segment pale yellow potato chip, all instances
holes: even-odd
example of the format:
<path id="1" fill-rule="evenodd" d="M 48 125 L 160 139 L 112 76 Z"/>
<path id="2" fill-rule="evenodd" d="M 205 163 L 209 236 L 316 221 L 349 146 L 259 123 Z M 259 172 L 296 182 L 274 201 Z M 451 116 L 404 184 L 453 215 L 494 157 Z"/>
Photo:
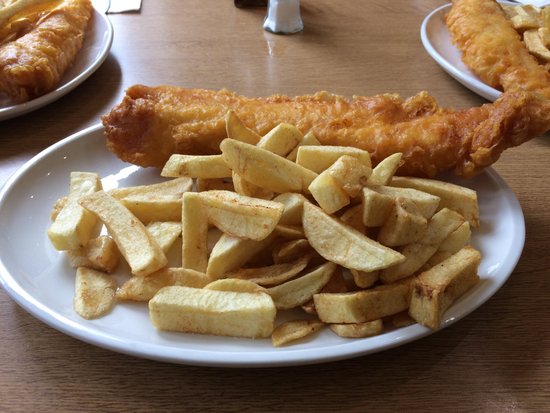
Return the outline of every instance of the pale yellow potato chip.
<path id="1" fill-rule="evenodd" d="M 273 331 L 276 309 L 272 299 L 268 294 L 261 292 L 245 292 L 223 291 L 193 288 L 182 286 L 169 286 L 161 289 L 149 302 L 149 312 L 152 323 L 159 330 L 251 338 L 265 338 L 270 337 Z"/>
<path id="2" fill-rule="evenodd" d="M 115 303 L 116 282 L 110 275 L 85 267 L 79 267 L 76 272 L 75 285 L 74 308 L 76 312 L 82 317 L 86 319 L 92 319 L 100 317 L 109 312 Z"/>
<path id="3" fill-rule="evenodd" d="M 164 166 L 161 172 L 161 177 L 184 177 L 208 179 L 215 179 L 231 177 L 231 170 L 220 155 L 192 155 L 172 154 Z"/>
<path id="4" fill-rule="evenodd" d="M 367 185 L 387 185 L 392 179 L 397 170 L 402 163 L 402 153 L 396 153 L 387 157 L 380 162 L 372 171 L 372 173 L 368 179 Z"/>
<path id="5" fill-rule="evenodd" d="M 269 132 L 263 136 L 257 144 L 258 147 L 262 148 L 281 156 L 286 156 L 302 141 L 304 137 L 297 127 L 287 123 L 280 123 Z"/>
<path id="6" fill-rule="evenodd" d="M 371 167 L 371 161 L 369 152 L 356 148 L 339 146 L 317 145 L 318 146 L 310 145 L 306 146 L 299 146 L 296 161 L 297 164 L 317 173 L 320 173 L 327 169 L 339 158 L 344 155 L 352 156 L 358 158 L 366 167 Z"/>
<path id="7" fill-rule="evenodd" d="M 245 125 L 233 110 L 228 110 L 225 120 L 226 122 L 226 130 L 228 138 L 234 139 L 254 145 L 260 141 L 261 137 L 260 135 Z"/>
<path id="8" fill-rule="evenodd" d="M 69 263 L 73 268 L 86 267 L 111 274 L 118 266 L 120 259 L 120 253 L 116 244 L 112 238 L 105 235 L 103 235 L 96 238 L 92 238 L 85 247 L 82 247 L 76 250 L 70 250 L 66 252 Z"/>
<path id="9" fill-rule="evenodd" d="M 306 274 L 273 287 L 267 289 L 267 293 L 271 296 L 278 310 L 294 308 L 306 303 L 327 284 L 336 269 L 337 265 L 331 262 L 327 262 Z"/>
<path id="10" fill-rule="evenodd" d="M 479 252 L 470 247 L 466 247 L 461 250 L 436 266 L 422 273 L 415 279 L 412 289 L 412 296 L 409 311 L 410 316 L 418 322 L 433 329 L 439 328 L 444 312 L 459 298 L 476 284 L 479 279 L 477 271 L 481 257 Z"/>
<path id="11" fill-rule="evenodd" d="M 346 268 L 369 272 L 380 269 L 390 267 L 404 260 L 403 255 L 370 239 L 364 235 L 327 214 L 313 204 L 306 202 L 304 206 L 303 217 L 303 227 L 307 238 L 312 247 L 323 257 Z"/>
<path id="12" fill-rule="evenodd" d="M 339 324 L 346 323 L 360 323 L 374 320 L 398 313 L 405 310 L 409 307 L 409 303 L 411 291 L 411 284 L 414 277 L 409 278 L 392 284 L 383 285 L 369 289 L 346 293 L 319 293 L 314 295 L 314 302 L 318 317 L 322 322 Z"/>
<path id="13" fill-rule="evenodd" d="M 284 205 L 277 202 L 253 198 L 227 191 L 208 191 L 200 193 L 200 198 L 205 208 L 205 211 L 208 218 L 208 222 L 227 234 L 239 237 L 258 241 L 264 239 L 271 234 L 278 223 L 284 209 Z"/>
<path id="14" fill-rule="evenodd" d="M 208 263 L 208 217 L 206 209 L 202 202 L 201 193 L 188 192 L 183 195 L 182 206 L 182 221 L 181 225 L 182 231 L 182 267 L 195 270 L 201 272 L 206 272 Z"/>
<path id="15" fill-rule="evenodd" d="M 305 192 L 317 174 L 295 163 L 264 149 L 231 139 L 224 139 L 220 145 L 224 159 L 231 169 L 253 184 L 260 186 L 266 189 L 277 193 L 292 192 Z"/>
<path id="16" fill-rule="evenodd" d="M 272 334 L 272 343 L 274 347 L 279 347 L 308 336 L 322 329 L 324 325 L 323 323 L 317 320 L 293 320 L 281 324 L 275 328 Z"/>
<path id="17" fill-rule="evenodd" d="M 206 273 L 212 280 L 224 277 L 228 273 L 237 269 L 249 261 L 253 257 L 271 245 L 275 237 L 273 234 L 260 241 L 245 239 L 223 234 L 215 245 L 210 254 L 208 261 Z"/>
<path id="18" fill-rule="evenodd" d="M 98 175 L 94 173 L 82 172 L 71 172 L 70 176 L 69 193 L 66 203 L 56 216 L 55 220 L 51 224 L 48 230 L 48 236 L 55 249 L 60 250 L 74 250 L 85 246 L 90 239 L 99 235 L 100 226 L 98 224 L 97 216 L 81 206 L 78 202 L 81 197 L 97 192 L 102 188 L 100 179 Z"/>
<path id="19" fill-rule="evenodd" d="M 190 269 L 175 267 L 167 267 L 143 277 L 131 277 L 117 290 L 116 295 L 119 300 L 144 301 L 148 301 L 163 287 L 175 285 L 192 287 L 197 288 L 201 288 L 205 286 L 210 282 L 210 278 L 203 273 Z"/>
<path id="20" fill-rule="evenodd" d="M 336 334 L 341 337 L 348 338 L 364 338 L 374 336 L 382 333 L 383 329 L 383 324 L 381 319 L 371 321 L 359 323 L 339 324 L 329 324 L 329 328 Z"/>
<path id="21" fill-rule="evenodd" d="M 167 265 L 167 259 L 164 253 L 158 244 L 149 233 L 143 224 L 126 208 L 117 200 L 103 191 L 99 191 L 92 194 L 80 198 L 78 202 L 83 207 L 92 213 L 98 216 L 101 221 L 105 224 L 109 233 L 117 245 L 119 250 L 129 265 L 133 274 L 141 276 L 149 274 Z"/>

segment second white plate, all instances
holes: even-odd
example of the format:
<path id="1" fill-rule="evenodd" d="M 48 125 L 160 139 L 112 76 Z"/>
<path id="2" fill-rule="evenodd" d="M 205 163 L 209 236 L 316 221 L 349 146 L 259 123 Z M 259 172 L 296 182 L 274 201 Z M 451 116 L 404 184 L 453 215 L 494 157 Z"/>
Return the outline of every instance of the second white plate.
<path id="1" fill-rule="evenodd" d="M 158 170 L 141 168 L 122 162 L 106 149 L 102 126 L 98 125 L 67 138 L 45 150 L 26 163 L 5 185 L 0 192 L 0 283 L 12 298 L 33 315 L 58 330 L 89 343 L 116 351 L 141 357 L 186 364 L 216 366 L 247 367 L 294 365 L 325 362 L 369 354 L 407 343 L 433 333 L 421 325 L 412 325 L 366 339 L 344 339 L 325 329 L 315 336 L 301 342 L 281 348 L 274 348 L 269 340 L 257 340 L 162 332 L 155 330 L 149 319 L 147 305 L 143 303 L 118 303 L 108 315 L 95 320 L 83 320 L 73 310 L 75 269 L 69 267 L 65 257 L 51 246 L 46 233 L 50 223 L 50 211 L 55 200 L 67 193 L 70 170 L 98 172 L 106 189 L 161 181 Z M 448 326 L 467 315 L 486 301 L 501 287 L 511 274 L 522 252 L 525 237 L 524 218 L 519 204 L 514 194 L 494 170 L 488 169 L 474 179 L 467 181 L 449 178 L 454 182 L 473 188 L 478 194 L 482 226 L 473 233 L 473 245 L 482 252 L 482 260 L 479 270 L 481 281 L 445 313 L 443 327 Z"/>
<path id="2" fill-rule="evenodd" d="M 94 9 L 92 18 L 84 39 L 83 45 L 77 56 L 73 65 L 67 70 L 56 89 L 51 92 L 27 102 L 19 104 L 10 104 L 8 98 L 0 98 L 0 121 L 5 120 L 22 115 L 47 105 L 67 94 L 78 86 L 99 68 L 109 54 L 113 39 L 113 28 L 111 23 L 105 14 L 101 13 Z"/>
<path id="3" fill-rule="evenodd" d="M 495 100 L 500 96 L 502 92 L 489 86 L 479 79 L 469 68 L 465 66 L 461 59 L 461 53 L 452 43 L 448 29 L 445 22 L 445 17 L 451 7 L 451 3 L 440 7 L 431 12 L 424 20 L 421 26 L 421 40 L 427 52 L 445 71 L 462 84 L 479 95 L 491 101 Z M 498 2 L 504 4 L 514 4 L 507 2 Z"/>

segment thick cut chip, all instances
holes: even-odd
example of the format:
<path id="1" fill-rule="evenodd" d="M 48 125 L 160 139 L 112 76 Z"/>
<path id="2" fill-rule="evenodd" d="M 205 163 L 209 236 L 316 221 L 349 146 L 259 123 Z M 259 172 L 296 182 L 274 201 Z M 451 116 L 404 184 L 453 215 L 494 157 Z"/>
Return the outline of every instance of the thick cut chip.
<path id="1" fill-rule="evenodd" d="M 302 225 L 302 219 L 303 203 L 307 200 L 303 195 L 295 193 L 283 193 L 276 196 L 273 201 L 281 203 L 284 205 L 284 210 L 279 221 L 279 224 L 286 225 Z"/>
<path id="2" fill-rule="evenodd" d="M 183 194 L 182 207 L 182 267 L 192 269 L 201 272 L 206 272 L 208 261 L 208 217 L 206 209 L 203 204 L 200 194 L 191 192 Z"/>
<path id="3" fill-rule="evenodd" d="M 336 179 L 331 176 L 327 170 L 318 175 L 307 188 L 315 200 L 322 209 L 329 214 L 331 214 L 339 210 L 350 203 L 350 197 L 343 189 Z"/>
<path id="4" fill-rule="evenodd" d="M 471 189 L 451 183 L 431 179 L 407 177 L 394 177 L 391 182 L 391 186 L 416 189 L 440 197 L 439 208 L 448 208 L 459 213 L 475 228 L 479 227 L 479 206 L 476 192 Z"/>
<path id="5" fill-rule="evenodd" d="M 327 169 L 339 158 L 344 155 L 352 156 L 360 160 L 362 164 L 368 167 L 371 167 L 371 161 L 369 152 L 357 148 L 338 146 L 312 146 L 300 146 L 298 150 L 296 161 L 297 164 L 317 173 L 320 173 Z"/>
<path id="6" fill-rule="evenodd" d="M 120 260 L 120 254 L 117 245 L 111 237 L 103 235 L 89 241 L 85 247 L 82 247 L 76 250 L 71 250 L 67 251 L 67 255 L 70 265 L 75 268 L 82 267 L 86 267 L 108 273 L 112 273 L 118 265 Z"/>
<path id="7" fill-rule="evenodd" d="M 257 144 L 258 147 L 262 148 L 281 156 L 287 156 L 304 138 L 302 134 L 296 126 L 286 123 L 280 123 L 264 136 L 261 139 Z"/>
<path id="8" fill-rule="evenodd" d="M 342 272 L 341 267 L 337 267 L 337 268 L 330 279 L 323 287 L 320 292 L 323 293 L 341 293 L 349 291 L 348 283 Z M 313 299 L 312 299 L 307 302 L 301 306 L 304 311 L 309 314 L 316 315 L 316 311 Z"/>
<path id="9" fill-rule="evenodd" d="M 329 327 L 334 333 L 341 337 L 348 338 L 364 338 L 374 336 L 382 333 L 383 329 L 383 324 L 381 319 L 360 323 L 338 324 L 330 324 Z"/>
<path id="10" fill-rule="evenodd" d="M 139 220 L 146 224 L 155 221 L 177 221 L 181 220 L 181 204 L 182 194 L 191 190 L 192 184 L 192 178 L 183 177 L 170 180 L 155 184 L 136 186 L 124 188 L 118 188 L 108 191 L 109 195 L 120 200 L 122 204 L 128 208 Z"/>
<path id="11" fill-rule="evenodd" d="M 232 171 L 232 178 L 234 187 L 234 191 L 241 195 L 257 198 L 269 200 L 273 198 L 274 194 L 273 192 L 251 183 L 247 181 L 238 174 Z"/>
<path id="12" fill-rule="evenodd" d="M 336 265 L 332 262 L 327 262 L 308 273 L 299 277 L 274 287 L 268 288 L 267 292 L 270 295 L 278 310 L 285 310 L 296 307 L 306 303 L 326 285 L 336 270 Z"/>
<path id="13" fill-rule="evenodd" d="M 305 192 L 317 174 L 295 163 L 264 149 L 231 139 L 224 139 L 220 145 L 224 159 L 231 168 L 234 171 L 250 182 L 254 184 L 277 193 L 292 192 Z"/>
<path id="14" fill-rule="evenodd" d="M 67 203 L 68 201 L 68 196 L 64 196 L 59 198 L 55 201 L 50 214 L 50 218 L 52 222 L 55 221 L 55 220 L 60 212 Z"/>
<path id="15" fill-rule="evenodd" d="M 373 286 L 379 279 L 379 271 L 373 271 L 367 272 L 354 270 L 350 270 L 354 281 L 355 285 L 361 288 L 369 288 Z"/>
<path id="16" fill-rule="evenodd" d="M 347 195 L 353 198 L 359 195 L 362 189 L 366 184 L 368 179 L 372 172 L 372 169 L 355 157 L 347 155 L 344 155 L 339 158 L 327 169 L 320 174 L 328 173 L 333 178 L 334 178 L 341 188 L 345 191 Z"/>
<path id="17" fill-rule="evenodd" d="M 159 270 L 167 265 L 167 259 L 164 253 L 158 244 L 149 233 L 143 224 L 126 208 L 117 200 L 103 191 L 99 191 L 87 196 L 80 198 L 79 202 L 84 208 L 98 216 L 101 221 L 105 224 L 109 233 L 116 243 L 119 250 L 129 265 L 133 274 L 143 276 Z"/>
<path id="18" fill-rule="evenodd" d="M 539 34 L 538 29 L 531 29 L 533 30 L 528 30 L 523 33 L 523 39 L 527 48 L 531 54 L 544 61 L 549 62 L 550 60 L 550 50 L 546 47 L 541 38 Z"/>
<path id="19" fill-rule="evenodd" d="M 439 251 L 449 252 L 453 254 L 457 252 L 465 246 L 470 241 L 471 237 L 471 231 L 469 222 L 467 220 L 461 225 L 446 238 L 441 244 L 439 248 Z"/>
<path id="20" fill-rule="evenodd" d="M 146 226 L 147 229 L 151 235 L 157 242 L 163 251 L 166 253 L 168 252 L 176 240 L 176 239 L 180 237 L 182 233 L 182 229 L 181 222 L 152 222 Z"/>
<path id="21" fill-rule="evenodd" d="M 415 280 L 412 287 L 412 296 L 409 311 L 410 316 L 421 324 L 433 329 L 439 328 L 443 314 L 453 303 L 478 282 L 479 278 L 477 270 L 481 257 L 478 251 L 470 247 L 466 247 L 446 260 L 419 275 Z"/>
<path id="22" fill-rule="evenodd" d="M 96 192 L 101 190 L 101 182 L 99 177 L 96 173 L 80 172 L 71 172 L 70 177 L 69 193 L 67 201 L 56 217 L 48 230 L 48 236 L 55 249 L 60 250 L 74 250 L 86 245 L 89 240 L 97 236 L 99 232 L 98 220 L 96 216 L 78 204 L 78 200 L 82 197 Z"/>
<path id="23" fill-rule="evenodd" d="M 417 206 L 422 216 L 423 216 L 427 219 L 431 218 L 433 214 L 437 211 L 440 203 L 440 197 L 433 195 L 429 193 L 411 188 L 406 188 L 387 186 L 371 186 L 370 188 L 384 195 L 391 197 L 395 199 L 400 198 L 407 199 L 414 202 Z"/>
<path id="24" fill-rule="evenodd" d="M 374 241 L 357 231 L 325 213 L 319 208 L 306 201 L 303 212 L 303 227 L 307 238 L 312 247 L 324 258 L 349 269 L 354 269 L 367 272 L 389 267 L 398 263 L 404 259 L 403 255 Z"/>
<path id="25" fill-rule="evenodd" d="M 426 231 L 428 222 L 426 218 L 420 214 L 415 202 L 407 199 L 397 198 L 394 204 L 394 208 L 379 231 L 377 240 L 382 244 L 390 247 L 401 246 L 414 242 L 420 239 Z"/>
<path id="26" fill-rule="evenodd" d="M 540 26 L 540 9 L 530 5 L 525 6 L 516 6 L 511 14 L 510 21 L 515 29 L 522 32 L 530 29 L 534 29 Z"/>
<path id="27" fill-rule="evenodd" d="M 284 205 L 277 202 L 253 198 L 227 191 L 208 191 L 200 194 L 201 200 L 206 209 L 209 222 L 225 233 L 235 236 L 254 240 L 258 241 L 264 239 L 272 232 L 279 221 L 284 209 Z"/>
<path id="28" fill-rule="evenodd" d="M 244 142 L 254 145 L 260 142 L 261 136 L 248 127 L 246 127 L 239 117 L 235 113 L 233 110 L 229 110 L 226 114 L 226 130 L 228 138 L 229 138 Z"/>
<path id="29" fill-rule="evenodd" d="M 366 227 L 377 227 L 383 225 L 394 208 L 394 198 L 390 196 L 382 194 L 369 188 L 365 187 L 363 191 L 362 205 L 363 223 Z"/>
<path id="30" fill-rule="evenodd" d="M 192 155 L 172 154 L 161 171 L 161 176 L 166 177 L 184 177 L 208 179 L 214 179 L 231 177 L 231 170 L 227 165 L 221 155 Z"/>
<path id="31" fill-rule="evenodd" d="M 209 258 L 206 272 L 211 279 L 216 279 L 224 277 L 226 273 L 230 272 L 239 268 L 246 263 L 252 258 L 268 247 L 273 241 L 275 237 L 273 234 L 260 241 L 245 239 L 223 234 L 219 239 L 212 250 Z"/>
<path id="32" fill-rule="evenodd" d="M 210 282 L 202 288 L 213 290 L 222 291 L 247 292 L 267 292 L 265 288 L 251 281 L 233 278 L 226 278 L 215 280 Z"/>
<path id="33" fill-rule="evenodd" d="M 160 330 L 250 338 L 265 338 L 270 337 L 273 331 L 276 309 L 272 299 L 268 294 L 261 292 L 252 293 L 247 292 L 220 291 L 205 289 L 200 289 L 181 286 L 171 286 L 162 288 L 149 302 L 150 317 L 154 326 Z"/>
<path id="34" fill-rule="evenodd" d="M 293 261 L 284 263 L 271 265 L 266 267 L 240 269 L 225 275 L 229 278 L 235 278 L 248 280 L 263 286 L 276 285 L 284 282 L 298 275 L 301 271 L 305 269 L 311 259 L 311 255 L 305 255 Z"/>
<path id="35" fill-rule="evenodd" d="M 100 317 L 110 311 L 115 302 L 116 281 L 110 275 L 85 267 L 79 267 L 76 272 L 74 306 L 75 311 L 82 317 L 86 319 L 91 319 Z"/>
<path id="36" fill-rule="evenodd" d="M 427 228 L 422 237 L 417 241 L 403 247 L 400 251 L 405 257 L 403 261 L 392 267 L 382 270 L 380 276 L 381 280 L 385 283 L 390 283 L 413 274 L 419 270 L 433 255 L 437 251 L 444 240 L 464 222 L 464 218 L 454 211 L 444 208 L 438 212 L 429 220 Z"/>
<path id="37" fill-rule="evenodd" d="M 371 321 L 395 314 L 405 310 L 409 307 L 410 292 L 412 277 L 392 284 L 380 286 L 370 289 L 346 293 L 320 293 L 314 295 L 314 301 L 319 319 L 327 323 L 358 323 Z"/>
<path id="38" fill-rule="evenodd" d="M 402 153 L 395 153 L 382 160 L 372 171 L 372 173 L 368 179 L 367 184 L 370 185 L 387 185 L 392 179 L 395 173 L 401 164 L 402 162 Z"/>
<path id="39" fill-rule="evenodd" d="M 125 282 L 117 291 L 117 298 L 121 300 L 144 301 L 148 301 L 163 287 L 175 285 L 192 287 L 197 288 L 201 288 L 208 284 L 211 280 L 205 274 L 194 270 L 176 267 L 168 267 L 144 277 L 132 277 Z"/>
<path id="40" fill-rule="evenodd" d="M 170 196 L 176 199 L 181 198 L 182 194 L 191 190 L 193 182 L 191 178 L 187 177 L 179 177 L 181 178 L 172 179 L 162 182 L 154 184 L 125 187 L 112 189 L 106 192 L 115 198 L 120 199 L 128 197 L 138 197 L 141 199 L 156 199 L 159 197 L 165 197 Z"/>
<path id="41" fill-rule="evenodd" d="M 318 320 L 292 320 L 281 324 L 275 328 L 272 334 L 272 342 L 273 346 L 278 347 L 308 336 L 322 329 L 324 324 Z"/>
<path id="42" fill-rule="evenodd" d="M 303 138 L 301 142 L 287 155 L 287 159 L 288 159 L 295 162 L 297 157 L 297 154 L 299 147 L 303 146 L 320 145 L 322 145 L 321 144 L 316 137 L 313 132 L 309 131 Z"/>
<path id="43" fill-rule="evenodd" d="M 307 302 L 326 285 L 337 268 L 336 263 L 328 262 L 308 273 L 297 278 L 268 289 L 267 291 L 272 298 L 278 310 L 297 307 Z"/>
<path id="44" fill-rule="evenodd" d="M 157 221 L 176 221 L 181 220 L 181 199 L 182 199 L 181 195 L 177 196 L 171 195 L 160 195 L 153 198 L 146 195 L 131 195 L 120 199 L 120 202 L 139 219 L 142 223 L 146 224 Z"/>

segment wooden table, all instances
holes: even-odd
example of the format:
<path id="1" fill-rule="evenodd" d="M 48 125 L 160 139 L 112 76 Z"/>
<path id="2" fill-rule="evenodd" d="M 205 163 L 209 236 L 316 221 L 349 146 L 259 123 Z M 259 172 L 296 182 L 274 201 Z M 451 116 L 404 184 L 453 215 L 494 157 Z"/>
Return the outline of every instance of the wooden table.
<path id="1" fill-rule="evenodd" d="M 320 365 L 247 370 L 180 366 L 130 357 L 85 344 L 47 326 L 22 310 L 2 289 L 0 295 L 0 411 L 103 411 L 107 412 L 196 411 L 405 411 L 548 411 L 550 407 L 550 324 L 547 319 L 550 302 L 550 190 L 550 139 L 542 136 L 506 153 L 494 167 L 517 194 L 524 211 L 527 233 L 524 252 L 511 278 L 493 298 L 465 319 L 427 338 L 374 355 Z M 224 87 L 246 95 L 304 94 L 323 89 L 348 96 L 394 92 L 406 96 L 428 89 L 443 106 L 470 107 L 485 102 L 449 77 L 425 52 L 419 36 L 421 21 L 431 10 L 445 3 L 439 0 L 388 1 L 384 0 L 356 1 L 302 0 L 303 32 L 292 36 L 277 36 L 261 30 L 265 9 L 236 9 L 231 0 L 144 0 L 141 13 L 110 15 L 116 33 L 111 53 L 99 70 L 73 92 L 42 109 L 0 124 L 0 185 L 27 160 L 60 139 L 96 123 L 122 96 L 125 88 L 138 82 L 149 85 L 165 84 L 216 89 Z"/>

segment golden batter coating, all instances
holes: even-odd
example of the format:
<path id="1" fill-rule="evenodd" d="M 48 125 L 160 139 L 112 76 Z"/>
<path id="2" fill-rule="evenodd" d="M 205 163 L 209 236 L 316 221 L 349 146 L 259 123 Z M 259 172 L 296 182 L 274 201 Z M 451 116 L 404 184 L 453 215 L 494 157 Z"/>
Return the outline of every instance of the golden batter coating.
<path id="1" fill-rule="evenodd" d="M 225 90 L 215 91 L 164 86 L 154 87 L 136 85 L 129 88 L 122 102 L 103 117 L 108 148 L 122 160 L 143 166 L 162 167 L 172 153 L 199 154 L 219 154 L 219 144 L 226 136 L 225 113 L 232 108 L 247 126 L 262 135 L 283 121 L 294 124 L 304 133 L 312 131 L 322 144 L 352 146 L 370 151 L 374 164 L 396 152 L 402 152 L 404 163 L 398 173 L 420 176 L 434 176 L 442 171 L 454 170 L 457 174 L 469 177 L 495 162 L 506 148 L 518 145 L 550 129 L 550 102 L 539 95 L 526 92 L 506 93 L 494 103 L 459 111 L 439 108 L 434 98 L 424 92 L 405 100 L 396 95 L 390 94 L 349 99 L 323 92 L 308 96 L 289 97 L 277 95 L 265 98 L 247 98 Z"/>
<path id="2" fill-rule="evenodd" d="M 453 0 L 451 9 L 447 17 L 446 22 L 453 42 L 462 53 L 462 60 L 479 78 L 492 87 L 505 91 L 519 90 L 536 91 L 550 99 L 550 72 L 531 55 L 499 4 L 493 0 Z"/>
<path id="3" fill-rule="evenodd" d="M 17 103 L 28 101 L 51 91 L 57 86 L 66 70 L 71 66 L 82 46 L 86 28 L 91 17 L 93 9 L 90 0 L 64 0 L 55 2 L 46 2 L 53 7 L 42 12 L 37 21 L 29 23 L 21 36 L 14 39 L 8 39 L 0 47 L 0 93 L 4 93 Z M 19 19 L 18 22 L 25 22 L 25 19 Z"/>

